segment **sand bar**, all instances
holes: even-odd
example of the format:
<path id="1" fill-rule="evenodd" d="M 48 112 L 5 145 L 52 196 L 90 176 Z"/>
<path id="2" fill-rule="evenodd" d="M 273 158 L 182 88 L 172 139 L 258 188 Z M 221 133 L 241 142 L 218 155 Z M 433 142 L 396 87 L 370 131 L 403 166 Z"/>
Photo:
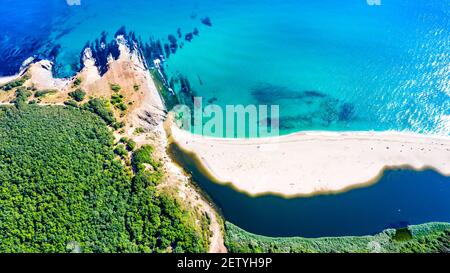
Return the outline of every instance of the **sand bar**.
<path id="1" fill-rule="evenodd" d="M 356 187 L 360 187 L 377 182 L 385 169 L 405 168 L 417 170 L 433 169 L 446 176 L 450 176 L 450 137 L 442 136 L 427 136 L 413 133 L 393 132 L 349 132 L 344 133 L 322 132 L 306 132 L 271 138 L 249 139 L 225 139 L 205 137 L 191 134 L 172 125 L 171 130 L 173 141 L 185 151 L 194 153 L 201 164 L 208 172 L 220 182 L 230 184 L 237 189 L 251 195 L 275 194 L 290 197 L 328 193 L 336 193 Z"/>

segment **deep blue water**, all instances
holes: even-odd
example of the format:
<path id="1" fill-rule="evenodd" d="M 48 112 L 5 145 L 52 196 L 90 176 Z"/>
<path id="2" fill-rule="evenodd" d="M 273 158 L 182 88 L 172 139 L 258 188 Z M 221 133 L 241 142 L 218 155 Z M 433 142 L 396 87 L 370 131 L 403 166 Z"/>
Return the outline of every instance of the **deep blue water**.
<path id="1" fill-rule="evenodd" d="M 379 182 L 369 187 L 356 189 L 340 194 L 288 199 L 275 196 L 251 197 L 236 191 L 230 187 L 213 182 L 199 170 L 194 162 L 190 158 L 174 147 L 173 154 L 179 163 L 192 174 L 193 179 L 212 199 L 218 206 L 227 220 L 250 232 L 262 235 L 279 237 L 299 236 L 311 238 L 335 236 L 358 236 L 376 234 L 387 228 L 398 228 L 410 225 L 432 222 L 450 222 L 450 178 L 442 176 L 432 171 L 419 172 L 405 171 L 388 171 Z"/>

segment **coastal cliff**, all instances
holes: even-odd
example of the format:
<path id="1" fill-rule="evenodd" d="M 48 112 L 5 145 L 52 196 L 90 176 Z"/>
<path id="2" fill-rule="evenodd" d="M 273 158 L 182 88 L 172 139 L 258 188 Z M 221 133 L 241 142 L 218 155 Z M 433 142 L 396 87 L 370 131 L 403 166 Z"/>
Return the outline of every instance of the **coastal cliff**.
<path id="1" fill-rule="evenodd" d="M 74 77 L 65 79 L 57 79 L 53 77 L 53 62 L 46 60 L 37 60 L 29 64 L 20 75 L 6 79 L 1 87 L 0 98 L 1 104 L 15 104 L 18 92 L 25 94 L 21 103 L 41 105 L 54 105 L 90 109 L 106 121 L 114 135 L 117 151 L 124 166 L 131 166 L 134 154 L 123 149 L 122 143 L 133 146 L 133 150 L 137 150 L 152 147 L 152 156 L 162 169 L 162 182 L 157 185 L 157 195 L 166 194 L 181 204 L 182 209 L 190 216 L 200 237 L 205 236 L 210 252 L 226 252 L 223 237 L 223 222 L 213 207 L 196 189 L 191 183 L 188 176 L 176 165 L 172 161 L 166 152 L 167 141 L 163 123 L 167 112 L 162 98 L 156 86 L 149 69 L 157 69 L 152 65 L 148 65 L 142 53 L 134 40 L 130 40 L 124 33 L 119 33 L 113 41 L 106 43 L 104 36 L 97 42 L 85 47 L 81 55 L 82 68 Z M 106 108 L 97 108 L 102 105 Z"/>

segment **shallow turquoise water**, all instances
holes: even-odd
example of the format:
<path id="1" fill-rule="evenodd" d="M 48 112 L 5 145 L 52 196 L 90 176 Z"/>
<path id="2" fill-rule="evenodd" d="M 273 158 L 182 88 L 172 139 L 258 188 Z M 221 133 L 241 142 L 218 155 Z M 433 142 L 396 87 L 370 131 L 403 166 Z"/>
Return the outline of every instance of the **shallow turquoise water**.
<path id="1" fill-rule="evenodd" d="M 450 135 L 450 0 L 383 0 L 381 6 L 368 6 L 365 0 L 336 1 L 330 0 L 311 1 L 251 0 L 246 1 L 224 0 L 217 1 L 197 0 L 148 1 L 140 0 L 131 1 L 81 0 L 81 6 L 69 6 L 63 1 L 51 0 L 47 1 L 27 0 L 17 4 L 4 5 L 0 22 L 12 36 L 41 35 L 40 42 L 46 39 L 53 44 L 62 46 L 56 59 L 60 76 L 73 75 L 79 62 L 79 53 L 87 41 L 97 39 L 102 31 L 109 31 L 111 37 L 120 26 L 124 25 L 146 39 L 151 36 L 167 40 L 167 35 L 175 33 L 179 27 L 183 34 L 197 27 L 201 34 L 170 58 L 166 64 L 169 76 L 179 73 L 187 75 L 196 94 L 207 100 L 215 98 L 217 104 L 279 104 L 281 116 L 280 124 L 282 133 L 304 130 L 408 130 Z M 30 43 L 26 40 L 12 41 L 4 38 L 4 45 L 21 47 Z M 212 28 L 201 24 L 200 19 L 208 15 L 212 21 Z M 21 56 L 41 51 L 46 45 L 40 45 L 39 49 L 31 48 Z"/>

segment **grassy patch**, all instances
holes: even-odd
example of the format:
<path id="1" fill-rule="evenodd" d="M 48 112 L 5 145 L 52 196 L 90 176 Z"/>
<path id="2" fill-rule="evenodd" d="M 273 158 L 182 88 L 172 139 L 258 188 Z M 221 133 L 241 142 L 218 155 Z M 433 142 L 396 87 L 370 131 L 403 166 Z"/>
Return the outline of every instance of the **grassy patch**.
<path id="1" fill-rule="evenodd" d="M 261 236 L 249 233 L 228 222 L 225 224 L 226 230 L 226 246 L 231 252 L 242 253 L 316 253 L 351 252 L 355 253 L 384 252 L 393 253 L 402 252 L 431 252 L 433 253 L 450 251 L 450 223 L 432 223 L 414 226 L 404 229 L 389 229 L 372 236 L 348 237 L 337 237 L 310 239 L 298 237 L 290 238 L 276 238 Z"/>
<path id="2" fill-rule="evenodd" d="M 168 109 L 172 109 L 175 105 L 179 104 L 178 98 L 163 84 L 163 80 L 161 76 L 157 70 L 153 69 L 151 70 L 150 71 L 150 75 L 151 74 L 158 91 L 160 92 L 161 96 L 162 97 L 167 108 Z"/>
<path id="3" fill-rule="evenodd" d="M 48 95 L 55 94 L 59 91 L 58 90 L 52 89 L 46 89 L 42 90 L 39 90 L 35 92 L 34 96 L 37 98 L 43 98 L 47 96 Z"/>

